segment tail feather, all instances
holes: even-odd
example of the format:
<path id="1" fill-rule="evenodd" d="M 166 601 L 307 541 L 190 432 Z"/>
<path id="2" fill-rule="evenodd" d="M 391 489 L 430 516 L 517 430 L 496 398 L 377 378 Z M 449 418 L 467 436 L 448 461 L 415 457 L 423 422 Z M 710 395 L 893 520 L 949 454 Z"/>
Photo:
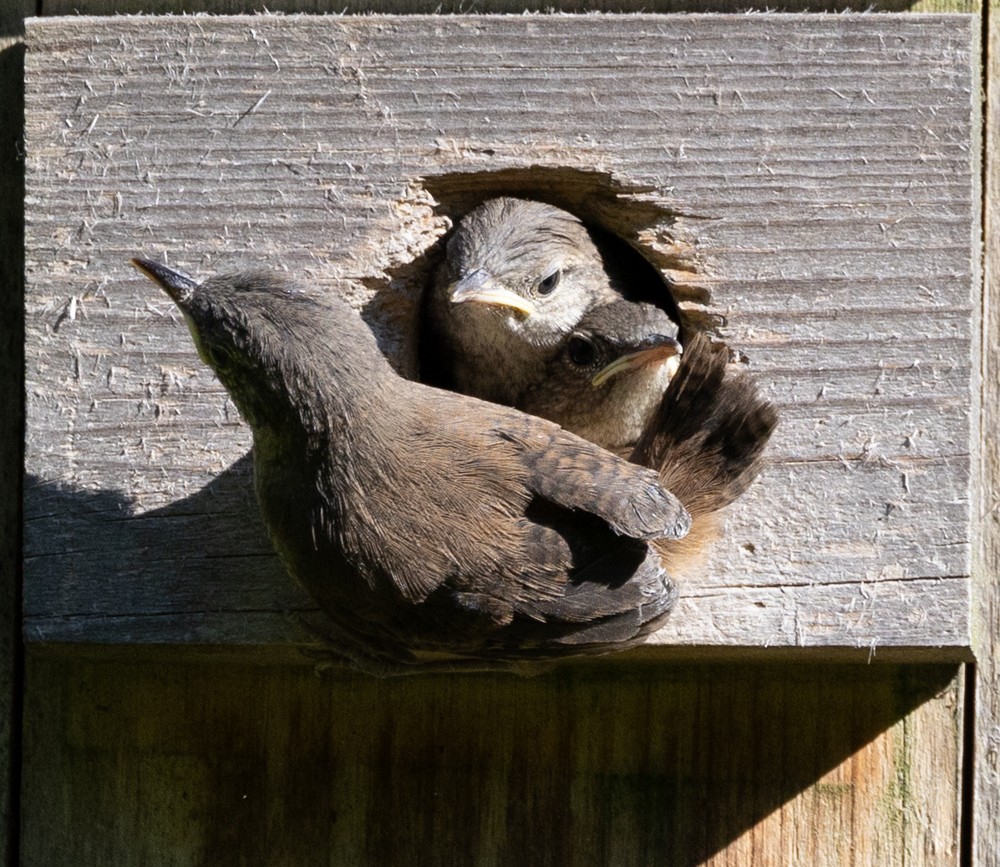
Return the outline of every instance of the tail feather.
<path id="1" fill-rule="evenodd" d="M 760 396 L 754 380 L 746 373 L 726 377 L 729 350 L 722 344 L 714 344 L 703 334 L 697 334 L 685 347 L 680 367 L 664 393 L 661 403 L 632 452 L 630 461 L 658 470 L 663 487 L 675 494 L 691 515 L 692 527 L 687 536 L 679 540 L 659 540 L 656 545 L 667 569 L 677 569 L 704 549 L 719 533 L 719 511 L 743 494 L 761 471 L 763 450 L 779 420 L 774 406 Z"/>

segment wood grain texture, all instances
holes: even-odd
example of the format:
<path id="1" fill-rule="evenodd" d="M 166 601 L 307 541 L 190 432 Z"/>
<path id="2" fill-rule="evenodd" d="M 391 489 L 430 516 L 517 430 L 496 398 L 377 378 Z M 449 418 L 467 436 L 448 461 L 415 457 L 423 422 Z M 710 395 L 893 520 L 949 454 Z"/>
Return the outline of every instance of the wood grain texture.
<path id="1" fill-rule="evenodd" d="M 222 14 L 273 13 L 277 12 L 322 14 L 355 13 L 410 14 L 429 13 L 460 14 L 484 14 L 536 12 L 713 13 L 777 12 L 869 12 L 980 13 L 983 5 L 977 0 L 884 0 L 868 4 L 842 0 L 785 0 L 775 3 L 736 2 L 729 0 L 595 0 L 477 0 L 473 2 L 421 0 L 276 0 L 266 3 L 259 0 L 40 0 L 38 14 L 47 16 L 68 15 L 153 14 L 209 13 Z"/>
<path id="2" fill-rule="evenodd" d="M 974 748 L 974 779 L 970 781 L 969 802 L 972 808 L 973 863 L 985 867 L 1000 866 L 1000 809 L 1000 690 L 997 683 L 1000 676 L 1000 587 L 997 580 L 1000 575 L 1000 233 L 1000 87 L 1000 12 L 993 3 L 987 12 L 988 34 L 986 109 L 984 238 L 985 242 L 982 405 L 978 459 L 976 510 L 976 547 L 973 619 L 976 657 L 975 716 L 969 742 Z"/>
<path id="3" fill-rule="evenodd" d="M 531 191 L 564 204 L 636 244 L 671 279 L 686 316 L 725 320 L 723 335 L 742 351 L 783 415 L 763 478 L 732 512 L 726 539 L 699 573 L 682 576 L 682 603 L 655 640 L 666 648 L 813 648 L 821 652 L 928 654 L 964 659 L 970 645 L 970 461 L 978 324 L 972 290 L 977 273 L 977 21 L 968 16 L 775 17 L 289 18 L 34 21 L 29 28 L 27 101 L 28 447 L 25 527 L 27 635 L 34 641 L 249 643 L 283 645 L 311 640 L 293 615 L 312 606 L 281 572 L 257 518 L 244 462 L 250 437 L 221 388 L 196 358 L 185 328 L 171 307 L 124 264 L 130 255 L 168 252 L 171 262 L 203 274 L 242 263 L 286 268 L 350 299 L 366 316 L 399 369 L 413 371 L 415 304 L 437 241 L 468 202 L 498 191 Z"/>
<path id="4" fill-rule="evenodd" d="M 496 676 L 412 678 L 384 683 L 367 678 L 318 678 L 300 666 L 185 665 L 162 653 L 109 664 L 34 652 L 29 672 L 26 766 L 24 867 L 69 863 L 77 865 L 354 865 L 665 864 L 681 867 L 756 864 L 807 864 L 811 867 L 958 865 L 957 797 L 960 739 L 954 735 L 962 712 L 961 676 L 951 666 L 640 666 L 584 665 L 532 680 Z"/>

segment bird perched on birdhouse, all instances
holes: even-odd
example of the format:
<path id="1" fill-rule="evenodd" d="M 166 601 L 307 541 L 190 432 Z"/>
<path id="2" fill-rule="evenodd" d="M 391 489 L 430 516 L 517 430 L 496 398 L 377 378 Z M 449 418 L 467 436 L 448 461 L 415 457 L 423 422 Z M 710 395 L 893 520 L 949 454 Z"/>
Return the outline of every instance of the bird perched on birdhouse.
<path id="1" fill-rule="evenodd" d="M 344 640 L 343 652 L 358 665 L 376 671 L 418 663 L 424 653 L 493 660 L 539 659 L 631 647 L 662 622 L 677 594 L 651 542 L 685 535 L 690 516 L 652 471 L 628 462 L 544 420 L 511 409 L 403 379 L 392 370 L 361 318 L 339 298 L 315 297 L 281 275 L 256 272 L 217 276 L 202 282 L 156 262 L 137 258 L 133 263 L 165 290 L 185 316 L 200 357 L 214 370 L 253 432 L 255 485 L 261 511 L 276 549 L 290 572 L 310 591 Z"/>

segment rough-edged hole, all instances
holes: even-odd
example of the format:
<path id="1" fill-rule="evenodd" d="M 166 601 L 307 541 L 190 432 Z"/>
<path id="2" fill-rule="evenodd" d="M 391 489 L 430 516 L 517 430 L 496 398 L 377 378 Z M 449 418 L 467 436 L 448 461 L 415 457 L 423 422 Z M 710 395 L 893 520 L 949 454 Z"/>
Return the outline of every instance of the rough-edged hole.
<path id="1" fill-rule="evenodd" d="M 607 172 L 560 167 L 532 166 L 491 171 L 443 174 L 414 180 L 406 200 L 396 203 L 399 213 L 411 214 L 420 210 L 416 205 L 431 205 L 424 219 L 438 219 L 444 228 L 434 241 L 428 244 L 426 226 L 414 234 L 425 245 L 411 258 L 385 270 L 384 276 L 367 278 L 364 282 L 374 293 L 370 315 L 400 322 L 399 308 L 410 308 L 412 327 L 404 327 L 399 365 L 402 374 L 434 383 L 437 379 L 431 353 L 420 354 L 421 299 L 431 284 L 451 230 L 460 218 L 485 200 L 503 195 L 546 202 L 577 215 L 591 232 L 609 270 L 629 288 L 628 297 L 658 305 L 680 324 L 682 341 L 694 331 L 718 329 L 721 319 L 711 308 L 710 292 L 699 274 L 699 262 L 691 225 L 705 217 L 687 212 L 668 201 L 651 186 L 625 181 Z"/>

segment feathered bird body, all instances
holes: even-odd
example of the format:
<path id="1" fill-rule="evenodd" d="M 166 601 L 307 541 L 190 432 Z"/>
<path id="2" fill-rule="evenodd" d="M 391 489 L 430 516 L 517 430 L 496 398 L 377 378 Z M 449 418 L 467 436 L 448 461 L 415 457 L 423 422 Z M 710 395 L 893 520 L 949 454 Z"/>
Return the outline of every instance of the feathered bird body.
<path id="1" fill-rule="evenodd" d="M 683 536 L 690 522 L 685 511 L 651 471 L 626 462 L 551 423 L 514 410 L 404 380 L 393 372 L 358 315 L 338 299 L 317 300 L 277 275 L 249 273 L 217 277 L 200 284 L 157 263 L 137 259 L 137 266 L 162 285 L 184 313 L 202 358 L 212 366 L 253 430 L 256 488 L 262 512 L 278 552 L 292 574 L 305 585 L 340 630 L 377 653 L 383 650 L 395 657 L 418 649 L 489 658 L 538 658 L 630 646 L 658 625 L 676 600 L 674 587 L 649 543 L 656 538 Z"/>

